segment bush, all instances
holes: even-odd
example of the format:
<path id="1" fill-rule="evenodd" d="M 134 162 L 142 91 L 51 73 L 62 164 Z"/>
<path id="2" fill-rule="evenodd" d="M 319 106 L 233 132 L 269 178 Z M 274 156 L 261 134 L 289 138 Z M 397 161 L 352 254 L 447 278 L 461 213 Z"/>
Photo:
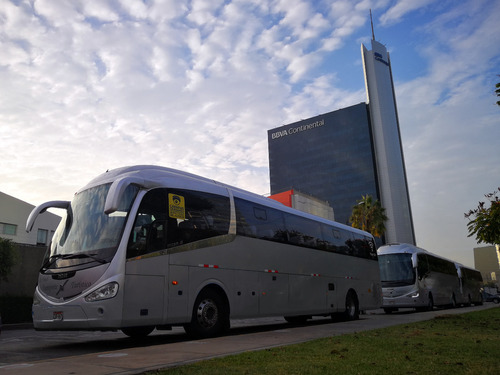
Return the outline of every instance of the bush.
<path id="1" fill-rule="evenodd" d="M 7 281 L 7 276 L 11 273 L 12 267 L 16 264 L 18 256 L 15 245 L 10 239 L 0 238 L 0 281 Z"/>
<path id="2" fill-rule="evenodd" d="M 31 310 L 32 306 L 32 297 L 16 296 L 0 296 L 0 315 L 2 319 L 2 324 L 9 324 L 24 323 L 31 322 L 32 320 Z"/>

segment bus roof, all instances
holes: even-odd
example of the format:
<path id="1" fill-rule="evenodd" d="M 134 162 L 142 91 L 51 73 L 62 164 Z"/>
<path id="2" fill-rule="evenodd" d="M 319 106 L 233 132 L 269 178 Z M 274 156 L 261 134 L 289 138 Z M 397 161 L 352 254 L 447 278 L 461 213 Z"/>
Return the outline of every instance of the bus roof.
<path id="1" fill-rule="evenodd" d="M 369 233 L 349 226 L 291 208 L 281 203 L 269 198 L 238 188 L 187 172 L 165 167 L 153 165 L 138 165 L 136 166 L 130 166 L 109 170 L 93 179 L 77 193 L 102 184 L 112 183 L 109 195 L 114 195 L 117 200 L 121 190 L 132 183 L 146 189 L 161 187 L 181 188 L 205 191 L 222 194 L 227 196 L 229 190 L 234 197 L 248 200 L 266 206 L 328 224 L 334 223 L 335 225 L 366 236 L 371 237 Z M 112 202 L 109 207 L 113 207 Z"/>
<path id="2" fill-rule="evenodd" d="M 391 243 L 382 246 L 377 250 L 377 254 L 380 255 L 402 253 L 414 254 L 419 253 L 424 253 L 445 260 L 449 262 L 456 263 L 456 262 L 424 249 L 411 244 L 403 243 Z"/>

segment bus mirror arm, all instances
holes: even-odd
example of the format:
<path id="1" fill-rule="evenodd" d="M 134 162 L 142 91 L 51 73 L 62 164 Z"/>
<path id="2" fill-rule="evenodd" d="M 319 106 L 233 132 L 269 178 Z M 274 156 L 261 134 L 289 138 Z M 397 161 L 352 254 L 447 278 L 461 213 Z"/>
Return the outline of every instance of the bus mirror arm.
<path id="1" fill-rule="evenodd" d="M 153 181 L 148 181 L 142 178 L 135 177 L 131 176 L 127 176 L 120 179 L 115 180 L 112 184 L 108 192 L 105 203 L 104 209 L 104 213 L 108 215 L 118 210 L 124 193 L 126 189 L 129 185 L 133 184 L 137 185 L 142 188 L 152 188 L 159 185 Z"/>
<path id="2" fill-rule="evenodd" d="M 32 210 L 27 220 L 26 227 L 26 232 L 30 232 L 33 228 L 35 221 L 39 214 L 43 213 L 49 208 L 56 208 L 67 209 L 70 205 L 70 201 L 50 201 L 39 205 Z"/>
<path id="3" fill-rule="evenodd" d="M 412 254 L 412 265 L 414 269 L 415 267 L 415 270 L 418 266 L 418 261 L 417 254 Z"/>

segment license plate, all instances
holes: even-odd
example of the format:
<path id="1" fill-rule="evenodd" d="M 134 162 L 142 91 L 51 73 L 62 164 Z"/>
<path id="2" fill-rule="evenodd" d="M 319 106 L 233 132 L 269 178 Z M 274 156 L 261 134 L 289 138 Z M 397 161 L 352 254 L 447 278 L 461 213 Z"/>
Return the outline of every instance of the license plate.
<path id="1" fill-rule="evenodd" d="M 63 319 L 63 312 L 61 311 L 56 311 L 58 312 L 53 312 L 53 320 L 60 321 L 64 320 Z"/>

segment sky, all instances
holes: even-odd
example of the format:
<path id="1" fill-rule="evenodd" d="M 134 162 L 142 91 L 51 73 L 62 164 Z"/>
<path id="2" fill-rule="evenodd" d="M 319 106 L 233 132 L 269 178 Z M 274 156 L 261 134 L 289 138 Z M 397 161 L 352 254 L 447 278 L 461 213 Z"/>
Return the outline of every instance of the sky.
<path id="1" fill-rule="evenodd" d="M 35 205 L 51 200 L 70 200 L 75 192 L 93 178 L 109 169 L 136 164 L 153 164 L 184 170 L 260 194 L 270 194 L 267 131 L 279 126 L 367 101 L 360 48 L 362 43 L 371 49 L 370 9 L 372 10 L 375 39 L 385 45 L 390 53 L 417 246 L 473 267 L 473 247 L 483 246 L 467 236 L 467 220 L 463 216 L 490 192 L 500 187 L 500 107 L 496 105 L 495 84 L 500 82 L 500 0 L 317 0 L 163 0 L 0 0 L 0 191 Z"/>

